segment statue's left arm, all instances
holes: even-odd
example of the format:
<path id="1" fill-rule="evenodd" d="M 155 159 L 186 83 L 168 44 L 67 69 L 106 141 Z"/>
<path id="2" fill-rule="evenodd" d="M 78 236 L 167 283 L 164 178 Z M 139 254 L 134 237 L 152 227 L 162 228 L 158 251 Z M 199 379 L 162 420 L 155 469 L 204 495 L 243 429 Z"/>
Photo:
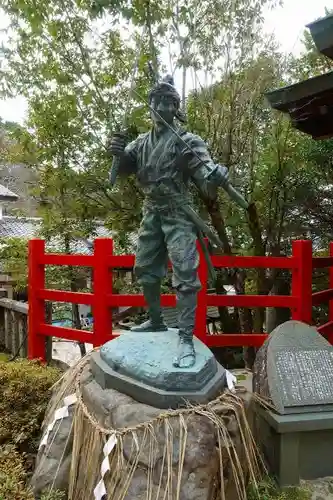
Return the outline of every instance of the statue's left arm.
<path id="1" fill-rule="evenodd" d="M 186 148 L 185 145 L 181 145 L 181 160 L 189 175 L 192 180 L 204 196 L 214 199 L 216 197 L 218 188 L 224 186 L 228 181 L 228 170 L 225 166 L 214 163 L 208 151 L 207 145 L 198 135 L 187 133 L 181 138 L 188 144 L 189 148 Z"/>

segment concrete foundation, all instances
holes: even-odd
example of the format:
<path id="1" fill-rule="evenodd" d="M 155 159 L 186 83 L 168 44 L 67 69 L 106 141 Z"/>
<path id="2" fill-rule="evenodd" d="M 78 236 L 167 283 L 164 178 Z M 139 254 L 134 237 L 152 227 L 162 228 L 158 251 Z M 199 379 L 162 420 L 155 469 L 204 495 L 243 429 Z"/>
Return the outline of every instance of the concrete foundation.
<path id="1" fill-rule="evenodd" d="M 255 413 L 255 428 L 256 440 L 260 447 L 269 468 L 270 473 L 275 476 L 280 486 L 298 485 L 301 479 L 306 480 L 312 480 L 328 476 L 333 476 L 333 462 L 332 458 L 333 442 L 333 412 L 315 412 L 303 414 L 279 415 L 264 409 L 256 404 Z"/>

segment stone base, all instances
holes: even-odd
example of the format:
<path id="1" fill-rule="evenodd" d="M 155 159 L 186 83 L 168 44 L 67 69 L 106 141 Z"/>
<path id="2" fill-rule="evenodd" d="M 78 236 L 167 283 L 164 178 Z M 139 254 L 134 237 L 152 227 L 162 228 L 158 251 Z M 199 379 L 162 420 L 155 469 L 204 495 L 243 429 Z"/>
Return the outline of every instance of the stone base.
<path id="1" fill-rule="evenodd" d="M 280 415 L 274 413 L 256 405 L 255 424 L 256 439 L 260 446 L 271 473 L 275 475 L 280 486 L 298 485 L 301 480 L 312 480 L 328 476 L 333 476 L 333 463 L 332 459 L 333 439 L 333 412 L 316 412 L 304 414 Z"/>
<path id="2" fill-rule="evenodd" d="M 103 389 L 111 388 L 135 398 L 139 402 L 161 408 L 178 408 L 188 401 L 192 403 L 206 403 L 221 393 L 226 386 L 226 373 L 223 367 L 218 364 L 213 354 L 202 342 L 195 338 L 194 341 L 197 359 L 195 364 L 191 369 L 175 368 L 172 363 L 178 349 L 178 331 L 169 329 L 168 332 L 147 332 L 143 333 L 131 332 L 126 332 L 117 338 L 105 344 L 99 352 L 94 352 L 91 358 L 91 368 L 96 380 Z"/>
<path id="3" fill-rule="evenodd" d="M 222 401 L 214 406 L 215 414 L 224 421 L 228 434 L 228 439 L 222 439 L 220 455 L 217 446 L 217 426 L 204 414 L 185 414 L 183 424 L 178 415 L 171 415 L 166 426 L 158 418 L 163 412 L 160 408 L 140 403 L 134 399 L 113 389 L 104 389 L 96 382 L 88 363 L 80 375 L 80 385 L 83 403 L 102 427 L 117 429 L 129 429 L 145 422 L 151 422 L 154 439 L 146 439 L 145 433 L 142 429 L 133 434 L 129 432 L 123 442 L 123 462 L 108 498 L 132 500 L 164 500 L 168 498 L 186 500 L 210 500 L 223 497 L 229 500 L 239 500 L 236 487 L 235 469 L 231 466 L 230 439 L 234 446 L 245 478 L 248 477 L 247 451 L 244 447 L 242 435 L 246 442 L 251 441 L 245 428 L 241 431 L 239 425 L 241 421 L 242 405 L 230 405 L 229 401 Z M 52 487 L 65 493 L 64 498 L 68 498 L 69 480 L 72 462 L 73 442 L 73 428 L 85 433 L 94 428 L 88 420 L 82 428 L 79 417 L 73 405 L 69 410 L 69 416 L 62 419 L 55 425 L 49 436 L 47 446 L 43 446 L 39 451 L 36 462 L 36 466 L 31 482 L 36 500 L 40 500 L 42 490 Z M 93 490 L 100 480 L 101 462 L 104 456 L 102 452 L 104 439 L 96 446 L 91 447 L 91 435 L 80 452 L 77 476 L 75 474 L 73 499 L 94 499 Z M 53 397 L 45 416 L 42 435 L 54 418 L 53 403 L 63 395 L 64 388 L 68 382 L 66 378 L 55 387 Z M 134 465 L 134 471 L 126 497 L 120 494 L 122 480 Z M 182 462 L 180 490 L 177 495 L 177 478 L 180 472 L 181 451 L 184 443 L 184 424 L 186 425 L 186 445 Z M 222 492 L 219 485 L 221 474 L 219 468 L 223 465 L 224 479 Z M 165 458 L 165 447 L 166 441 L 172 451 L 170 458 Z M 136 465 L 134 452 L 138 447 L 141 451 Z M 66 375 L 71 379 L 76 367 Z M 90 462 L 91 453 L 96 461 Z M 111 462 L 111 468 L 116 467 L 115 463 Z M 151 490 L 151 496 L 146 492 Z"/>

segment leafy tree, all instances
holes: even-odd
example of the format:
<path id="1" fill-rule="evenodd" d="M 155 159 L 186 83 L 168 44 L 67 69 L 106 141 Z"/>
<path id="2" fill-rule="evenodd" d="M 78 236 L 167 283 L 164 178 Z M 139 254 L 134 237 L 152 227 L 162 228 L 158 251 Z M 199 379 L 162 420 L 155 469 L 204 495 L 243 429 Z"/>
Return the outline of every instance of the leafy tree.
<path id="1" fill-rule="evenodd" d="M 38 171 L 40 182 L 35 192 L 43 219 L 43 235 L 49 239 L 57 237 L 63 249 L 69 252 L 77 238 L 93 236 L 97 219 L 103 218 L 110 229 L 117 230 L 121 244 L 126 247 L 128 232 L 137 229 L 141 214 L 142 193 L 133 178 L 119 181 L 111 193 L 107 186 L 111 160 L 107 151 L 107 138 L 123 121 L 127 109 L 126 124 L 132 137 L 149 127 L 147 107 L 140 96 L 146 96 L 151 81 L 146 69 L 150 59 L 155 70 L 165 71 L 160 59 L 167 46 L 171 67 L 182 71 L 182 101 L 187 110 L 190 129 L 198 133 L 206 140 L 215 159 L 228 165 L 233 183 L 251 201 L 251 210 L 246 215 L 221 192 L 214 201 L 196 196 L 195 202 L 203 216 L 210 220 L 223 243 L 223 252 L 263 255 L 281 255 L 290 251 L 291 237 L 319 236 L 321 229 L 329 225 L 327 212 L 331 197 L 327 192 L 331 155 L 329 146 L 314 147 L 309 139 L 292 128 L 287 118 L 272 111 L 263 96 L 266 91 L 321 72 L 329 63 L 315 52 L 308 36 L 305 40 L 305 53 L 299 58 L 281 56 L 273 39 L 262 36 L 263 9 L 277 5 L 273 0 L 206 1 L 190 0 L 149 0 L 145 2 L 61 1 L 50 4 L 39 0 L 32 5 L 30 0 L 2 0 L 2 7 L 11 20 L 12 42 L 3 50 L 4 66 L 0 88 L 4 95 L 22 94 L 29 99 L 28 130 L 21 131 L 22 156 Z M 272 292 L 278 279 L 288 285 L 288 276 L 264 270 L 250 273 L 238 270 L 219 276 L 218 291 L 222 293 L 225 282 L 233 284 L 238 294 L 248 290 L 261 294 Z M 224 331 L 262 331 L 264 323 L 263 311 L 237 310 L 232 318 L 228 310 L 221 308 L 220 313 Z M 134 81 L 134 93 L 128 93 L 138 53 L 138 71 Z M 185 99 L 189 75 L 193 76 L 195 90 Z M 199 80 L 199 71 L 207 76 L 203 85 Z M 207 75 L 214 75 L 216 83 L 210 84 Z M 321 169 L 323 161 L 326 166 L 324 176 Z"/>
<path id="2" fill-rule="evenodd" d="M 269 109 L 263 93 L 274 88 L 286 85 L 293 81 L 297 64 L 301 64 L 304 56 L 298 61 L 293 58 L 283 58 L 273 45 L 267 43 L 265 49 L 258 53 L 257 57 L 239 67 L 237 71 L 227 72 L 221 82 L 192 95 L 189 104 L 191 127 L 204 135 L 215 157 L 231 166 L 232 180 L 253 204 L 247 219 L 222 192 L 214 203 L 205 203 L 213 224 L 218 232 L 226 253 L 240 253 L 260 255 L 282 255 L 291 252 L 291 238 L 313 237 L 316 241 L 324 228 L 319 223 L 319 217 L 310 216 L 309 203 L 313 208 L 313 200 L 317 199 L 316 209 L 320 217 L 325 217 L 326 207 L 319 208 L 324 197 L 329 204 L 329 196 L 317 198 L 323 187 L 327 193 L 328 180 L 311 158 L 306 145 L 314 146 L 313 141 L 292 128 L 288 118 Z M 228 276 L 237 291 L 263 294 L 272 293 L 288 293 L 289 275 L 278 270 L 269 273 L 263 270 L 255 273 L 239 271 Z M 262 331 L 264 322 L 263 310 L 251 311 L 239 311 L 239 322 L 236 327 L 248 331 Z M 319 149 L 317 144 L 316 151 L 323 162 L 322 147 L 329 151 L 329 143 L 321 144 Z M 222 325 L 234 329 L 235 325 L 230 321 Z M 223 211 L 218 210 L 218 203 L 223 204 Z M 329 165 L 329 155 L 325 161 Z M 281 310 L 284 320 L 286 314 Z"/>

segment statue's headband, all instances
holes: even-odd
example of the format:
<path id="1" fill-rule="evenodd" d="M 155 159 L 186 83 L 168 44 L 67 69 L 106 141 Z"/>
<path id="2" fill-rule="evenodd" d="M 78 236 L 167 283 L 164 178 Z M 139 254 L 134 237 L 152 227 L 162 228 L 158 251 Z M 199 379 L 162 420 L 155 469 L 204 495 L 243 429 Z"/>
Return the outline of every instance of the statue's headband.
<path id="1" fill-rule="evenodd" d="M 170 96 L 174 98 L 178 105 L 178 109 L 176 114 L 176 118 L 182 123 L 186 123 L 186 117 L 183 111 L 179 109 L 181 99 L 179 94 L 174 85 L 174 80 L 172 76 L 168 75 L 165 77 L 153 87 L 149 94 L 149 104 L 154 96 Z"/>
<path id="2" fill-rule="evenodd" d="M 165 77 L 152 88 L 149 94 L 149 102 L 151 102 L 152 98 L 155 96 L 160 95 L 164 95 L 171 96 L 175 99 L 179 106 L 180 102 L 180 96 L 174 85 L 174 81 L 172 76 L 168 75 Z"/>

